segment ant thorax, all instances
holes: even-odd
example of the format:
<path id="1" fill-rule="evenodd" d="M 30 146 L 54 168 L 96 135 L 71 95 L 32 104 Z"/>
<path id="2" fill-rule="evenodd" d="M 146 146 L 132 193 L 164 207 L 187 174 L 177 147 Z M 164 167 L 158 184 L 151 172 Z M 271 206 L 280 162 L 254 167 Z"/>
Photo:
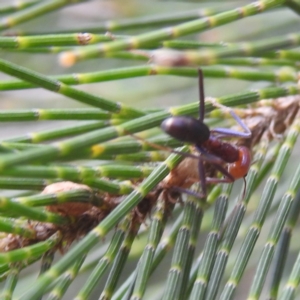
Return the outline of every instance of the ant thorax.
<path id="1" fill-rule="evenodd" d="M 233 144 L 223 141 L 211 135 L 208 140 L 203 143 L 202 146 L 207 152 L 215 155 L 222 159 L 224 162 L 231 163 L 236 162 L 239 158 L 239 151 L 237 147 Z"/>

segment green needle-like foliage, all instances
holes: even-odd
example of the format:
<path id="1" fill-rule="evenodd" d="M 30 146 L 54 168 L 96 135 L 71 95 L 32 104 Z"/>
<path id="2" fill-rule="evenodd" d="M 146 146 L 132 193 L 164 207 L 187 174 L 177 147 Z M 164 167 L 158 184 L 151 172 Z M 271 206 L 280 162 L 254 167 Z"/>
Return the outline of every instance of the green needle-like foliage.
<path id="1" fill-rule="evenodd" d="M 300 251 L 298 218 L 300 211 L 300 163 L 298 138 L 300 131 L 299 43 L 300 0 L 287 0 L 174 2 L 146 1 L 142 4 L 135 1 L 122 1 L 22 0 L 15 4 L 8 0 L 0 2 L 0 94 L 0 190 L 0 299 L 30 300 L 51 299 L 101 300 L 178 299 L 204 300 L 257 299 L 300 299 Z M 187 116 L 198 118 L 203 113 L 199 104 L 199 68 L 203 71 L 205 92 L 205 123 L 213 135 L 227 144 L 215 158 L 203 154 L 204 149 L 212 154 L 208 144 L 186 145 L 162 131 L 161 124 L 168 117 Z M 240 164 L 245 146 L 251 153 L 247 175 L 241 180 L 224 183 L 224 169 L 240 178 L 245 175 Z M 251 138 L 229 137 L 216 132 L 243 131 L 233 117 L 232 110 L 251 132 Z M 229 158 L 229 144 L 235 148 L 238 158 Z M 204 132 L 198 130 L 197 136 L 201 141 Z"/>

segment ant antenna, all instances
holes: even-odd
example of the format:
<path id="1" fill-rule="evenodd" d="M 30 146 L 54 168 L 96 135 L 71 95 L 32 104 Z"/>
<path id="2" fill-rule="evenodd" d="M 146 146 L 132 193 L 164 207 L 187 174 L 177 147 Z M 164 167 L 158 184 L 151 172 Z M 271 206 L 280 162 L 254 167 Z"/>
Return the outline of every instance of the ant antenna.
<path id="1" fill-rule="evenodd" d="M 205 109 L 205 104 L 204 87 L 204 79 L 203 72 L 199 67 L 198 72 L 198 78 L 199 96 L 199 119 L 202 123 L 204 119 Z"/>
<path id="2" fill-rule="evenodd" d="M 183 156 L 193 158 L 199 160 L 200 158 L 200 156 L 192 154 L 193 153 L 188 153 L 175 150 L 172 148 L 165 146 L 160 145 L 153 143 L 150 142 L 136 135 L 131 133 L 126 130 L 124 130 L 127 134 L 133 137 L 133 138 L 141 141 L 153 148 L 160 150 L 165 151 L 172 153 L 179 154 Z"/>
<path id="3" fill-rule="evenodd" d="M 245 180 L 246 174 L 243 178 L 244 186 L 242 196 L 242 198 L 243 200 L 246 194 L 246 190 L 247 186 L 246 179 Z"/>

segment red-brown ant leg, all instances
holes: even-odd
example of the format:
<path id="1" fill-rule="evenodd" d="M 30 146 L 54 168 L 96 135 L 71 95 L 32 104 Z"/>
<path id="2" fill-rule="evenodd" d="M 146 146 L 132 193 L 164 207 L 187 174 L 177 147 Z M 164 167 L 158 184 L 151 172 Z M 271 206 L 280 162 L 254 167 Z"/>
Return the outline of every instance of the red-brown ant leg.
<path id="1" fill-rule="evenodd" d="M 196 183 L 200 182 L 201 188 L 201 193 L 199 193 L 186 189 L 179 187 L 173 187 L 170 189 L 181 193 L 189 194 L 197 198 L 206 198 L 207 192 L 207 184 L 205 174 L 205 170 L 203 162 L 203 160 L 199 157 L 198 169 L 199 179 L 200 180 L 195 180 L 195 184 Z"/>
<path id="2" fill-rule="evenodd" d="M 233 183 L 235 181 L 230 174 L 226 175 L 225 174 L 225 178 L 219 178 L 215 177 L 215 178 L 210 177 L 206 177 L 206 184 L 210 184 L 227 183 Z M 196 183 L 200 182 L 197 180 L 191 180 L 192 182 Z"/>
<path id="3" fill-rule="evenodd" d="M 207 192 L 207 184 L 214 183 L 214 184 L 219 183 L 230 183 L 234 182 L 234 178 L 228 173 L 226 169 L 219 165 L 217 165 L 213 164 L 215 168 L 223 174 L 226 178 L 209 178 L 205 177 L 205 171 L 203 163 L 202 159 L 201 161 L 200 159 L 198 167 L 199 177 L 200 180 L 196 180 L 195 179 L 195 183 L 198 183 L 200 181 L 201 189 L 202 189 L 201 193 L 199 193 L 192 191 L 191 190 L 178 187 L 172 187 L 171 190 L 172 190 L 190 195 L 194 196 L 194 197 L 202 199 L 202 198 L 206 198 Z"/>
<path id="4" fill-rule="evenodd" d="M 214 168 L 216 169 L 223 174 L 226 178 L 223 178 L 224 180 L 227 179 L 227 181 L 222 181 L 225 182 L 234 182 L 235 180 L 234 176 L 231 175 L 233 174 L 231 174 L 222 166 L 215 164 L 213 164 Z"/>
<path id="5" fill-rule="evenodd" d="M 204 170 L 204 166 L 201 168 L 199 166 L 199 172 L 200 182 L 211 183 L 230 183 L 235 181 L 235 179 L 220 163 L 220 158 L 214 155 L 210 154 L 208 154 L 202 147 L 196 146 L 197 150 L 201 153 L 201 160 L 210 162 L 214 167 L 216 169 L 220 172 L 226 177 L 221 179 L 219 178 L 206 178 L 205 175 Z M 204 180 L 200 177 L 201 175 L 201 170 L 202 169 L 203 169 L 202 173 L 204 173 Z M 221 159 L 221 163 L 225 163 L 222 161 Z M 202 164 L 203 166 L 203 161 Z"/>
<path id="6" fill-rule="evenodd" d="M 223 160 L 216 156 L 212 154 L 207 153 L 202 147 L 198 146 L 196 146 L 197 149 L 201 154 L 200 160 L 206 161 L 210 163 L 214 166 L 214 168 L 221 172 L 226 178 L 227 181 L 223 181 L 223 179 L 218 179 L 222 181 L 217 181 L 220 182 L 232 182 L 236 179 L 221 165 L 225 162 Z M 205 182 L 208 183 L 209 183 L 206 179 L 205 177 Z M 200 176 L 200 171 L 199 174 Z"/>
<path id="7" fill-rule="evenodd" d="M 206 178 L 206 182 L 209 183 L 229 183 L 233 182 L 238 179 L 243 178 L 244 182 L 243 194 L 242 198 L 244 198 L 246 191 L 247 186 L 246 182 L 245 177 L 247 174 L 251 165 L 251 154 L 250 150 L 246 147 L 240 146 L 239 148 L 238 146 L 239 156 L 238 160 L 232 163 L 227 164 L 228 170 L 224 169 L 222 165 L 217 164 L 213 164 L 214 167 L 218 170 L 225 175 L 226 178 L 221 179 L 215 178 Z"/>
<path id="8" fill-rule="evenodd" d="M 223 174 L 226 178 L 221 179 L 217 178 L 206 178 L 206 182 L 209 183 L 231 183 L 240 178 L 243 178 L 244 182 L 244 185 L 243 198 L 246 192 L 246 182 L 245 177 L 247 174 L 251 164 L 251 158 L 250 151 L 245 147 L 239 147 L 240 155 L 241 155 L 238 161 L 230 164 L 228 164 L 228 170 L 227 170 L 222 166 L 217 164 L 213 164 L 214 168 L 215 168 Z"/>

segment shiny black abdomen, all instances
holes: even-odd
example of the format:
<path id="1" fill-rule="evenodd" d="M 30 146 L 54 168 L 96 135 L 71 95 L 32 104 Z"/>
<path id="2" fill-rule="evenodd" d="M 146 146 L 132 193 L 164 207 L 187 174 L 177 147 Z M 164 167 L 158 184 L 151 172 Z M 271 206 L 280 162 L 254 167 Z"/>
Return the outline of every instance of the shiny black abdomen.
<path id="1" fill-rule="evenodd" d="M 191 117 L 183 116 L 178 116 L 174 117 L 171 117 L 163 121 L 161 125 L 162 130 L 174 138 L 179 140 L 183 142 L 194 144 L 201 144 L 209 139 L 210 135 L 210 131 L 208 127 L 202 122 L 197 119 Z"/>

